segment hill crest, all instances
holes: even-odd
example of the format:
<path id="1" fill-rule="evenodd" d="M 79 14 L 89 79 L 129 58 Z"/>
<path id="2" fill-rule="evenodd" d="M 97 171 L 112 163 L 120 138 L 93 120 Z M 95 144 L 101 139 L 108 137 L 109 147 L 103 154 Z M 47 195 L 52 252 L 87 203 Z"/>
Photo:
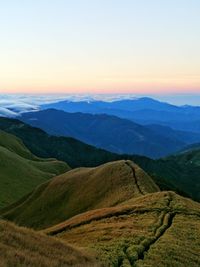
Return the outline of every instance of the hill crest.
<path id="1" fill-rule="evenodd" d="M 38 229 L 45 228 L 63 221 L 83 212 L 100 208 L 116 206 L 134 198 L 150 193 L 159 191 L 158 187 L 148 175 L 140 168 L 135 164 L 130 161 L 121 160 L 121 161 L 108 163 L 94 168 L 78 168 L 56 177 L 45 183 L 36 189 L 21 203 L 10 210 L 9 209 L 2 216 L 7 219 L 12 220 L 20 225 L 24 225 Z"/>

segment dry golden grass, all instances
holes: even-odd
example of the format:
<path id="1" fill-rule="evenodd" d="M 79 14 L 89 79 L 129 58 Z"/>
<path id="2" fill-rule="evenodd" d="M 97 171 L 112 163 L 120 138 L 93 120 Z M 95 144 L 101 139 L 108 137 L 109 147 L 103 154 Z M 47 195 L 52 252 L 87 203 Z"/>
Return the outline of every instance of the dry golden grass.
<path id="1" fill-rule="evenodd" d="M 200 251 L 200 204 L 171 192 L 160 192 L 149 176 L 136 165 L 129 161 L 119 161 L 106 164 L 96 168 L 80 168 L 59 176 L 40 186 L 34 192 L 17 203 L 2 216 L 6 218 L 16 221 L 17 223 L 41 229 L 40 234 L 23 228 L 18 228 L 12 224 L 1 222 L 0 227 L 0 256 L 2 266 L 12 267 L 17 266 L 43 267 L 66 266 L 95 266 L 96 262 L 84 252 L 75 248 L 80 247 L 94 255 L 103 266 L 126 267 L 130 266 L 141 267 L 152 267 L 156 266 L 167 267 L 200 267 L 200 261 L 199 257 Z M 75 247 L 68 246 L 64 241 L 71 244 Z M 58 238 L 48 237 L 44 234 Z"/>
<path id="2" fill-rule="evenodd" d="M 159 189 L 148 175 L 132 162 L 123 160 L 121 161 L 113 162 L 94 168 L 81 168 L 70 171 L 53 179 L 35 190 L 29 197 L 13 209 L 7 211 L 7 213 L 2 215 L 5 218 L 13 221 L 20 225 L 31 227 L 36 229 L 40 229 L 52 226 L 83 212 L 100 208 L 116 206 L 141 195 L 158 191 Z"/>
<path id="3" fill-rule="evenodd" d="M 144 260 L 138 262 L 136 266 L 139 267 L 154 266 L 155 262 L 159 263 L 159 267 L 167 267 L 165 266 L 174 267 L 196 267 L 200 266 L 200 217 L 196 216 L 186 216 L 182 214 L 175 216 L 172 225 L 166 232 L 149 250 L 147 254 L 144 258 Z"/>
<path id="4" fill-rule="evenodd" d="M 69 245 L 64 242 L 33 231 L 25 228 L 20 228 L 11 223 L 0 221 L 0 267 L 50 267 L 85 266 L 99 266 L 95 259 L 91 257 L 88 253 Z"/>
<path id="5" fill-rule="evenodd" d="M 172 192 L 161 192 L 151 194 L 129 201 L 128 205 L 100 209 L 84 213 L 74 217 L 56 226 L 50 228 L 45 231 L 48 235 L 53 235 L 72 244 L 89 249 L 98 255 L 98 259 L 102 261 L 107 266 L 148 266 L 152 267 L 157 266 L 164 266 L 175 267 L 183 266 L 200 267 L 200 259 L 198 258 L 200 246 L 200 204 L 179 196 Z M 182 255 L 184 250 L 186 250 L 184 257 Z"/>

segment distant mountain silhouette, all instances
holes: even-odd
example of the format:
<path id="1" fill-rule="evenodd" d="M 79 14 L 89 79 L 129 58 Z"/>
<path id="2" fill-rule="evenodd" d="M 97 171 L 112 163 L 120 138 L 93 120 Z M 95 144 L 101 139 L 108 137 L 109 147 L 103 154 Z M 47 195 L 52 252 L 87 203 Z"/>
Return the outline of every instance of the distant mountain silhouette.
<path id="1" fill-rule="evenodd" d="M 200 141 L 200 136 L 197 134 L 175 131 L 169 128 L 161 126 L 143 126 L 128 120 L 104 114 L 95 115 L 82 113 L 68 113 L 60 110 L 50 109 L 41 111 L 22 114 L 19 118 L 23 121 L 31 125 L 42 129 L 52 135 L 72 137 L 91 145 L 108 150 L 112 152 L 119 153 L 134 154 L 147 156 L 153 158 L 157 158 L 165 156 L 178 151 L 188 144 Z"/>
<path id="2" fill-rule="evenodd" d="M 177 106 L 155 100 L 151 98 L 146 97 L 142 98 L 129 100 L 123 100 L 110 102 L 98 101 L 84 101 L 76 102 L 66 101 L 62 101 L 54 103 L 42 105 L 41 108 L 44 109 L 54 108 L 68 112 L 79 112 L 97 114 L 104 114 L 114 115 L 119 117 L 128 119 L 141 124 L 156 124 L 165 125 L 173 128 L 179 130 L 196 132 L 200 133 L 200 107 L 195 107 L 186 105 L 184 106 Z"/>

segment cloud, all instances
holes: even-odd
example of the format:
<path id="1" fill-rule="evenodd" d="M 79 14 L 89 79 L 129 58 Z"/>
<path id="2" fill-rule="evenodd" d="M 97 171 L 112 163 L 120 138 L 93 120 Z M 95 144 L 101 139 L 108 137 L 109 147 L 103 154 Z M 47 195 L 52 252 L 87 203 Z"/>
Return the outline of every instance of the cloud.
<path id="1" fill-rule="evenodd" d="M 10 94 L 8 95 L 4 94 L 0 94 L 0 116 L 5 116 L 14 117 L 21 113 L 39 110 L 40 109 L 40 105 L 45 104 L 52 103 L 65 100 L 72 101 L 91 101 L 89 102 L 96 101 L 113 101 L 127 99 L 134 99 L 139 97 L 143 97 L 145 95 L 121 94 L 62 94 L 57 95 L 55 94 L 46 94 L 42 95 L 38 94 L 33 95 L 27 94 Z M 200 100 L 200 95 L 159 95 L 148 95 L 150 97 L 175 104 L 198 104 L 199 106 Z"/>
<path id="2" fill-rule="evenodd" d="M 14 117 L 21 113 L 32 111 L 35 111 L 40 109 L 40 105 L 45 104 L 51 103 L 63 100 L 74 101 L 92 101 L 99 100 L 110 101 L 122 99 L 129 99 L 134 97 L 131 95 L 97 95 L 86 94 L 74 95 L 54 95 L 56 94 L 50 95 L 22 95 L 24 94 L 20 95 L 19 94 L 15 95 L 14 94 L 12 95 L 0 95 L 0 114 L 1 116 L 5 116 Z"/>
<path id="3" fill-rule="evenodd" d="M 0 116 L 7 117 L 14 117 L 18 114 L 17 113 L 10 110 L 6 108 L 0 107 Z"/>

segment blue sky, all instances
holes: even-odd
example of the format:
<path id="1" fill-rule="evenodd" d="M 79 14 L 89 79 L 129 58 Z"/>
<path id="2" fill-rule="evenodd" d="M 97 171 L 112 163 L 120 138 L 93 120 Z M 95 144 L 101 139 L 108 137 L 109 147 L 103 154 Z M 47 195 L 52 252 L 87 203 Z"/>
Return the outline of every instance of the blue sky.
<path id="1" fill-rule="evenodd" d="M 200 0 L 170 0 L 166 1 L 154 0 L 70 0 L 7 0 L 1 2 L 0 15 L 1 32 L 0 37 L 0 70 L 1 74 L 0 85 L 0 92 L 24 92 L 31 93 L 35 92 L 86 93 L 163 93 L 200 92 L 200 86 L 200 7 Z"/>

